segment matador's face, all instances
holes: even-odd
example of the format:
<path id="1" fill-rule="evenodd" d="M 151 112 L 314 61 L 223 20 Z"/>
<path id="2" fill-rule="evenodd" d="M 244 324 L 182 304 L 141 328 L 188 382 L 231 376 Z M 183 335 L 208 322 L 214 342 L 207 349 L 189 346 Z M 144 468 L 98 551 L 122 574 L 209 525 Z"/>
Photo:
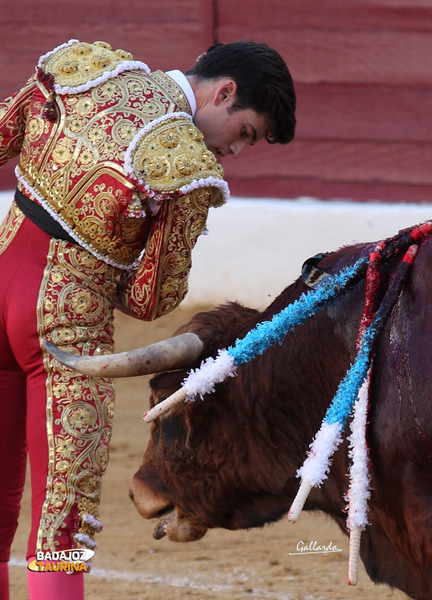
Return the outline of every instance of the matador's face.
<path id="1" fill-rule="evenodd" d="M 204 135 L 204 140 L 209 150 L 218 156 L 223 157 L 230 155 L 237 157 L 247 145 L 252 145 L 264 139 L 267 127 L 265 118 L 252 109 L 231 109 L 236 100 L 235 85 L 233 81 L 235 88 L 227 84 L 218 86 L 210 101 L 203 106 L 198 108 L 194 120 L 196 125 Z"/>

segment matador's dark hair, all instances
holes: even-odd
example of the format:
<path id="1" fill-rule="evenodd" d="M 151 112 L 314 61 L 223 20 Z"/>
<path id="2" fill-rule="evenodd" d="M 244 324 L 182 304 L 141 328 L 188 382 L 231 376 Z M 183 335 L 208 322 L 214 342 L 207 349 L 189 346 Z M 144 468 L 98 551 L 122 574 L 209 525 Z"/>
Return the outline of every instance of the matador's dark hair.
<path id="1" fill-rule="evenodd" d="M 268 124 L 266 138 L 268 142 L 284 144 L 288 143 L 294 138 L 296 121 L 295 115 L 296 103 L 296 97 L 292 78 L 287 66 L 279 53 L 264 43 L 257 43 L 249 41 L 237 41 L 225 44 L 215 44 L 197 59 L 196 63 L 186 74 L 195 76 L 202 79 L 213 79 L 228 77 L 234 80 L 237 85 L 237 99 L 231 110 L 252 109 L 264 116 Z"/>

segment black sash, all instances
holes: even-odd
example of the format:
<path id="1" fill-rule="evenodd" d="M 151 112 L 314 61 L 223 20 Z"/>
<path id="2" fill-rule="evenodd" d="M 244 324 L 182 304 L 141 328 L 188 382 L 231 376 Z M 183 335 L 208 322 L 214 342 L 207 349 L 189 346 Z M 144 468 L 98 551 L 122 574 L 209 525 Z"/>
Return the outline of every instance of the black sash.
<path id="1" fill-rule="evenodd" d="M 53 218 L 42 206 L 31 200 L 17 188 L 15 192 L 15 200 L 19 208 L 24 215 L 31 220 L 34 224 L 51 237 L 70 242 L 75 244 L 77 243 L 63 228 L 60 223 Z"/>

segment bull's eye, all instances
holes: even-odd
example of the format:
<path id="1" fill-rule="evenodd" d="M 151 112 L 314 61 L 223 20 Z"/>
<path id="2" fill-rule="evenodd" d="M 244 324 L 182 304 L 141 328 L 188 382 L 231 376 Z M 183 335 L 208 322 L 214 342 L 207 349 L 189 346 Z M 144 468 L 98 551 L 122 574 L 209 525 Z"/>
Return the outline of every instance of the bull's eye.
<path id="1" fill-rule="evenodd" d="M 167 398 L 178 389 L 180 388 L 183 381 L 187 374 L 185 371 L 176 371 L 172 372 L 162 373 L 154 377 L 150 381 L 150 387 L 151 391 L 150 400 L 150 409 Z"/>
<path id="2" fill-rule="evenodd" d="M 185 424 L 183 420 L 180 415 L 165 415 L 161 420 L 162 435 L 165 442 L 178 442 L 184 440 L 186 432 Z"/>

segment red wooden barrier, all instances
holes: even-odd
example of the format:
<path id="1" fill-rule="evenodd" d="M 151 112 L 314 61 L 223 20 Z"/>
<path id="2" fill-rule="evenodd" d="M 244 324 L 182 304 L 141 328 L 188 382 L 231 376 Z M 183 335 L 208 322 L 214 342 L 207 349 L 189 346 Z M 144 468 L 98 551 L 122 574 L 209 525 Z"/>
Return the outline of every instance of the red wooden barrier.
<path id="1" fill-rule="evenodd" d="M 298 125 L 296 140 L 286 147 L 257 146 L 235 161 L 225 161 L 226 174 L 233 192 L 240 195 L 280 197 L 314 196 L 320 198 L 344 197 L 365 200 L 432 201 L 432 3 L 427 0 L 265 0 L 130 0 L 124 7 L 111 0 L 22 0 L 10 4 L 0 15 L 0 96 L 5 97 L 20 86 L 34 70 L 38 57 L 69 38 L 107 41 L 114 47 L 127 49 L 154 69 L 188 68 L 199 54 L 216 40 L 224 42 L 241 38 L 267 42 L 284 56 L 294 77 L 298 99 Z M 0 170 L 0 189 L 14 186 L 12 166 Z"/>

